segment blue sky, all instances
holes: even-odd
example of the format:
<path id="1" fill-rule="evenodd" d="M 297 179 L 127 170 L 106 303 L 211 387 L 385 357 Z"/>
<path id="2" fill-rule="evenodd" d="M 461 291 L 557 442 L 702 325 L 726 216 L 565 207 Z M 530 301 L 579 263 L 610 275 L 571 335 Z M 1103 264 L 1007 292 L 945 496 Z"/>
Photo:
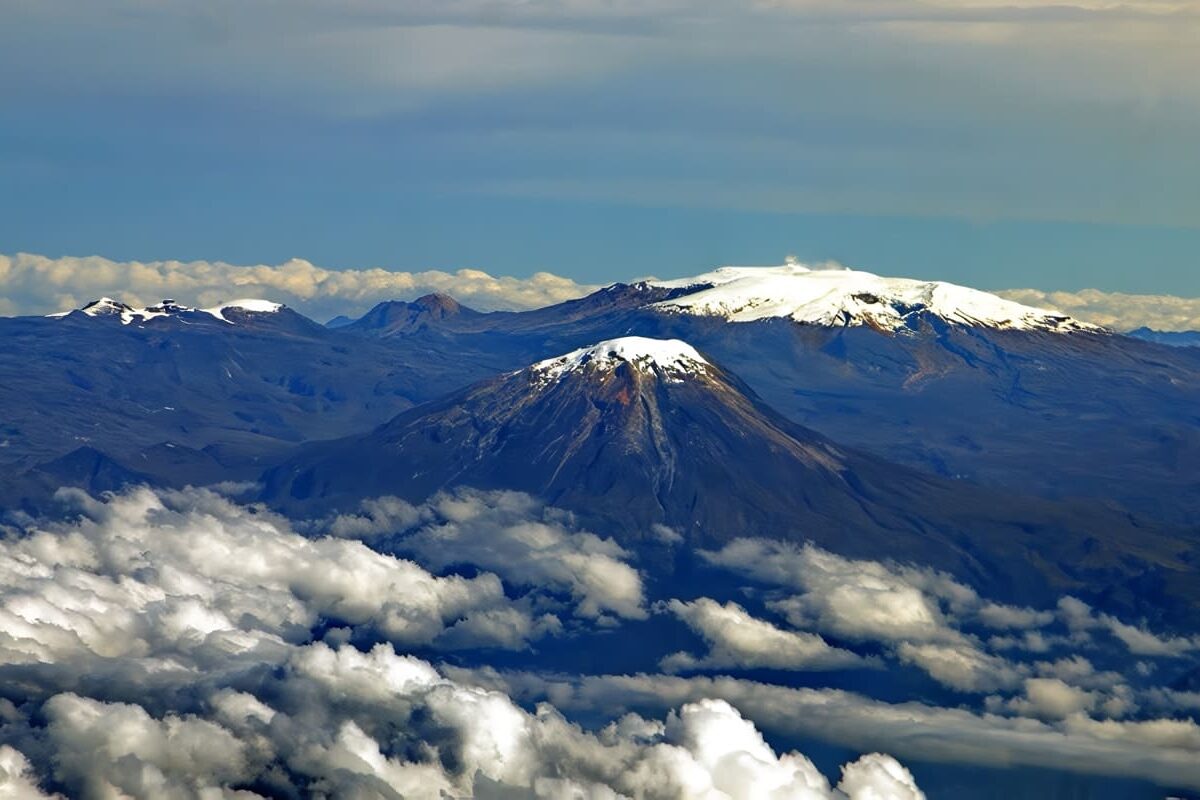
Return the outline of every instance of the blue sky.
<path id="1" fill-rule="evenodd" d="M 520 277 L 544 269 L 588 283 L 699 272 L 719 263 L 775 263 L 788 253 L 810 260 L 834 259 L 879 272 L 958 281 L 985 288 L 1029 287 L 1200 295 L 1200 101 L 1197 3 L 1153 0 L 1130 8 L 1097 4 L 870 1 L 730 3 L 713 0 L 565 0 L 432 2 L 225 0 L 199 5 L 171 0 L 0 0 L 0 252 L 274 264 L 296 255 L 327 266 L 452 270 L 467 266 Z"/>

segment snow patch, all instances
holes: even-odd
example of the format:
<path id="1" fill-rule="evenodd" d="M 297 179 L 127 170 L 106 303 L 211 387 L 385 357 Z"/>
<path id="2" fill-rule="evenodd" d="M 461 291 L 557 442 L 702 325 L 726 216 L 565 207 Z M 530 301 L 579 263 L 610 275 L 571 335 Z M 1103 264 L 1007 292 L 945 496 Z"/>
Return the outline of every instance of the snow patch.
<path id="1" fill-rule="evenodd" d="M 710 365 L 692 346 L 678 339 L 663 340 L 644 337 L 631 336 L 609 340 L 534 364 L 531 368 L 541 387 L 556 382 L 566 374 L 591 369 L 611 369 L 620 363 L 627 363 L 642 372 L 656 372 L 672 382 L 679 382 L 688 377 L 707 373 Z"/>
<path id="2" fill-rule="evenodd" d="M 852 327 L 865 325 L 894 332 L 906 328 L 922 313 L 936 316 L 950 324 L 973 327 L 1060 332 L 1104 330 L 1055 311 L 1022 305 L 985 292 L 943 282 L 884 277 L 851 269 L 815 269 L 795 262 L 776 267 L 727 267 L 695 277 L 666 281 L 651 281 L 652 286 L 695 290 L 649 307 L 663 312 L 722 317 L 734 323 L 774 318 L 788 318 L 802 324 Z"/>

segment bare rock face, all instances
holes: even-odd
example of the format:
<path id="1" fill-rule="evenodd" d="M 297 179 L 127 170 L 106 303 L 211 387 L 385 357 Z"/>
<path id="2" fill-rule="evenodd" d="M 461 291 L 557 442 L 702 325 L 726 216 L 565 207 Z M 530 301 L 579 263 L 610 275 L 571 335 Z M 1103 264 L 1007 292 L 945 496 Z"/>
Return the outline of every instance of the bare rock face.
<path id="1" fill-rule="evenodd" d="M 348 332 L 365 333 L 379 337 L 414 333 L 447 320 L 461 317 L 468 318 L 479 316 L 479 312 L 461 305 L 449 295 L 434 292 L 410 302 L 400 301 L 389 301 L 378 304 L 359 319 L 342 327 Z"/>

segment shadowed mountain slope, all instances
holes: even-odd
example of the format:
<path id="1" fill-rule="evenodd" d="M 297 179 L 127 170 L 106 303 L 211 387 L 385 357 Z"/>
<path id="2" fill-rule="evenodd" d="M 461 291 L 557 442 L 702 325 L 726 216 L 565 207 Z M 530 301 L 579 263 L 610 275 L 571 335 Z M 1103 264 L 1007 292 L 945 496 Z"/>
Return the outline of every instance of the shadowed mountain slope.
<path id="1" fill-rule="evenodd" d="M 1097 504 L 1068 504 L 1021 498 L 923 474 L 838 445 L 772 411 L 742 382 L 682 342 L 627 337 L 584 348 L 484 382 L 402 414 L 370 433 L 306 446 L 264 476 L 264 499 L 292 513 L 315 513 L 332 506 L 351 509 L 360 498 L 390 494 L 417 501 L 454 486 L 523 490 L 576 513 L 585 523 L 636 546 L 653 546 L 655 524 L 679 530 L 691 546 L 714 546 L 735 537 L 753 535 L 813 542 L 848 556 L 909 560 L 949 570 L 1004 596 L 1045 600 L 1066 590 L 1119 593 L 1130 580 L 1158 581 L 1160 594 L 1195 582 L 1187 560 L 1193 547 L 1185 537 Z M 1156 592 L 1141 589 L 1142 600 Z"/>

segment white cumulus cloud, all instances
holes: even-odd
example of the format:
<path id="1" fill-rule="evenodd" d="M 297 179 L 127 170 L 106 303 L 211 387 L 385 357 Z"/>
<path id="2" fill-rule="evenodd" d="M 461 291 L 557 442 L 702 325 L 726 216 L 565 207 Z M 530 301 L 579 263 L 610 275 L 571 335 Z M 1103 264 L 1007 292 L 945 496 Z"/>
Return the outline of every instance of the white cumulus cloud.
<path id="1" fill-rule="evenodd" d="M 523 708 L 503 692 L 450 677 L 446 670 L 402 651 L 416 647 L 518 646 L 554 627 L 530 614 L 527 598 L 509 599 L 494 574 L 436 577 L 413 563 L 373 551 L 357 539 L 301 535 L 273 513 L 237 505 L 207 490 L 160 491 L 137 489 L 99 501 L 75 493 L 81 516 L 70 521 L 34 523 L 0 541 L 0 679 L 13 701 L 0 702 L 0 797 L 35 798 L 59 789 L 68 796 L 154 798 L 301 796 L 441 798 L 448 796 L 643 798 L 650 800 L 727 800 L 763 797 L 827 800 L 844 797 L 801 753 L 776 753 L 731 703 L 699 697 L 670 707 L 661 721 L 628 714 L 597 731 L 586 730 L 546 703 Z M 523 519 L 531 512 L 526 499 L 464 494 L 444 497 L 434 524 L 478 522 L 497 508 Z M 860 786 L 905 776 L 902 766 L 867 767 L 883 757 L 874 754 L 844 770 L 850 797 L 872 798 Z M 612 544 L 587 538 L 583 550 L 566 544 L 575 535 L 545 521 L 526 538 L 558 547 L 564 555 L 581 552 L 616 559 Z M 413 510 L 382 501 L 371 509 L 375 519 L 411 520 Z M 569 589 L 573 575 L 534 565 L 530 583 L 542 573 Z"/>
<path id="2" fill-rule="evenodd" d="M 1200 298 L 1160 295 L 1134 294 L 1087 289 L 1076 291 L 1046 291 L 1035 289 L 1014 289 L 995 292 L 1000 296 L 1019 303 L 1056 309 L 1082 320 L 1121 332 L 1143 327 L 1164 331 L 1200 330 Z"/>
<path id="3" fill-rule="evenodd" d="M 0 745 L 0 800 L 49 800 L 52 796 L 41 791 L 32 766 L 24 754 L 8 745 Z"/>
<path id="4" fill-rule="evenodd" d="M 632 555 L 614 541 L 577 528 L 571 514 L 548 506 L 527 494 L 508 491 L 483 491 L 466 488 L 437 494 L 418 507 L 392 497 L 369 499 L 358 514 L 345 514 L 317 524 L 317 529 L 328 529 L 339 535 L 360 537 L 412 556 L 430 568 L 441 570 L 459 563 L 469 563 L 493 571 L 516 586 L 555 589 L 571 594 L 579 616 L 595 619 L 607 615 L 628 619 L 646 618 L 641 574 L 627 563 Z"/>
<path id="5" fill-rule="evenodd" d="M 224 670 L 282 659 L 290 642 L 302 641 L 323 621 L 356 628 L 406 646 L 519 648 L 555 626 L 556 620 L 539 619 L 506 597 L 499 578 L 487 572 L 471 579 L 455 576 L 435 577 L 414 563 L 374 552 L 359 542 L 333 538 L 306 538 L 292 531 L 284 519 L 243 508 L 207 490 L 161 491 L 135 489 L 101 503 L 77 494 L 84 515 L 76 521 L 44 525 L 21 537 L 0 541 L 0 675 L 37 677 L 42 685 L 74 690 L 83 682 L 168 683 L 194 671 Z"/>
<path id="6" fill-rule="evenodd" d="M 733 601 L 722 604 L 709 598 L 700 598 L 690 602 L 671 600 L 663 606 L 704 638 L 710 648 L 708 655 L 698 658 L 682 651 L 663 658 L 662 667 L 671 672 L 713 669 L 748 668 L 770 668 L 786 670 L 824 670 L 866 666 L 873 663 L 850 651 L 832 646 L 817 634 L 785 630 L 767 621 L 753 617 Z"/>
<path id="7" fill-rule="evenodd" d="M 1077 654 L 1051 662 L 1026 663 L 999 655 L 997 651 L 1041 652 L 1099 645 L 1092 632 L 1105 630 L 1130 655 L 1177 659 L 1200 649 L 1200 637 L 1161 635 L 1095 610 L 1073 596 L 1062 597 L 1054 610 L 1013 606 L 982 599 L 974 590 L 944 573 L 916 566 L 846 558 L 813 546 L 750 538 L 734 540 L 718 551 L 700 553 L 708 562 L 787 590 L 766 603 L 797 629 L 821 631 L 853 642 L 878 643 L 900 663 L 915 666 L 944 686 L 963 693 L 1014 692 L 1029 678 L 1059 679 L 1080 690 L 1106 689 L 1089 708 L 1113 717 L 1128 713 L 1133 701 L 1120 688 L 1121 676 L 1113 672 L 1098 672 L 1088 660 Z M 1010 710 L 1040 716 L 1037 703 L 1023 702 L 1008 704 Z M 988 630 L 1016 631 L 1018 635 L 982 636 Z M 687 660 L 673 657 L 680 665 Z M 1061 633 L 1049 630 L 1055 624 Z"/>
<path id="8" fill-rule="evenodd" d="M 526 278 L 494 276 L 479 270 L 405 272 L 376 268 L 339 270 L 322 268 L 300 258 L 275 265 L 241 265 L 204 261 L 114 261 L 98 256 L 51 258 L 34 254 L 0 255 L 0 315 L 39 314 L 71 310 L 102 296 L 112 296 L 139 308 L 166 298 L 201 307 L 215 306 L 235 298 L 258 297 L 284 303 L 321 321 L 338 314 L 361 314 L 381 300 L 410 299 L 432 292 L 448 293 L 465 304 L 482 310 L 536 308 L 584 295 L 596 287 L 579 284 L 569 279 L 541 271 Z"/>
<path id="9" fill-rule="evenodd" d="M 1052 621 L 1054 615 L 982 600 L 973 589 L 938 571 L 912 566 L 846 558 L 809 544 L 801 545 L 766 539 L 745 538 L 732 541 L 720 550 L 701 554 L 710 563 L 798 592 L 771 604 L 797 627 L 813 627 L 851 640 L 893 642 L 935 642 L 960 643 L 965 640 L 958 627 L 965 621 L 975 621 L 987 627 L 1040 626 Z"/>

